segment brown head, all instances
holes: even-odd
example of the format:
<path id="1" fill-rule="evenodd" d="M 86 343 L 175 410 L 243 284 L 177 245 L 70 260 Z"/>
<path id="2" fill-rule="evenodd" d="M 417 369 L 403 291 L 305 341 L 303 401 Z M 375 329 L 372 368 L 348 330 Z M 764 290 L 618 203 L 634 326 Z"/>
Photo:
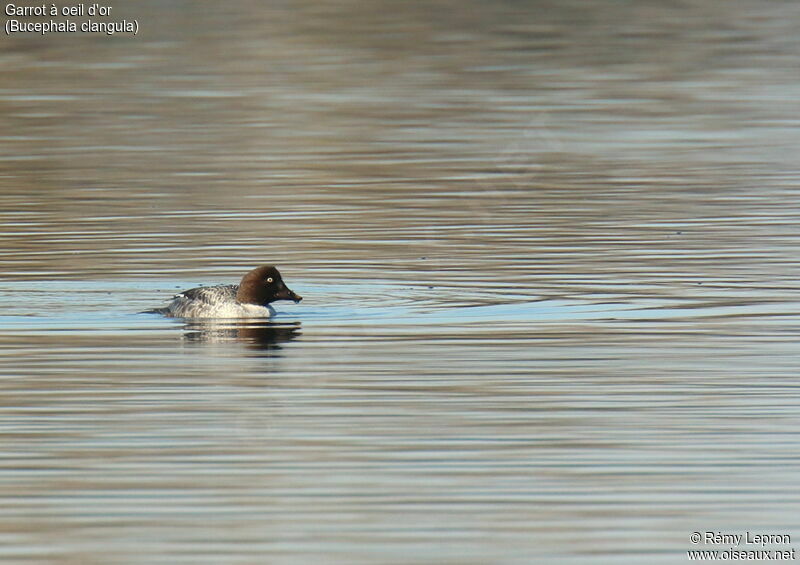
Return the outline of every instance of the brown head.
<path id="1" fill-rule="evenodd" d="M 236 296 L 236 300 L 241 303 L 250 304 L 266 305 L 277 300 L 291 300 L 298 304 L 303 298 L 296 294 L 285 285 L 279 272 L 274 266 L 269 265 L 256 268 L 244 275 L 239 285 Z"/>

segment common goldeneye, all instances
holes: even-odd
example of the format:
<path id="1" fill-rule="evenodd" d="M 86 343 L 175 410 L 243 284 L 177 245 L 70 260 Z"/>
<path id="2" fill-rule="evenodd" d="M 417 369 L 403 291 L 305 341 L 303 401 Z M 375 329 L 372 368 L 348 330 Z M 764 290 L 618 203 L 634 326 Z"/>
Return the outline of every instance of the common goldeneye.
<path id="1" fill-rule="evenodd" d="M 167 307 L 155 309 L 147 312 L 159 313 L 169 317 L 202 318 L 264 318 L 272 316 L 276 311 L 268 304 L 277 300 L 291 300 L 297 303 L 303 299 L 285 285 L 279 272 L 274 266 L 269 265 L 256 268 L 244 275 L 239 285 L 219 285 L 194 288 L 177 294 Z"/>

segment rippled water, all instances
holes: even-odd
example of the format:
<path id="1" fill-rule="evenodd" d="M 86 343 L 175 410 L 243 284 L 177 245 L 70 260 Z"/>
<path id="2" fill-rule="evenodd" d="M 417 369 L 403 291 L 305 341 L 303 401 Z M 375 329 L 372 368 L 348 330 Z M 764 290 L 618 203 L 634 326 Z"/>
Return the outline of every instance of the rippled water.
<path id="1" fill-rule="evenodd" d="M 0 559 L 5 563 L 525 563 L 684 563 L 691 545 L 692 531 L 800 533 L 800 390 L 798 386 L 798 168 L 797 5 L 787 2 L 576 2 L 272 4 L 268 7 L 196 2 L 193 6 L 132 3 L 114 9 L 141 22 L 138 37 L 5 37 L 0 43 L 0 461 Z M 142 313 L 192 285 L 236 282 L 246 270 L 274 262 L 303 303 L 280 303 L 272 320 L 180 321 Z"/>

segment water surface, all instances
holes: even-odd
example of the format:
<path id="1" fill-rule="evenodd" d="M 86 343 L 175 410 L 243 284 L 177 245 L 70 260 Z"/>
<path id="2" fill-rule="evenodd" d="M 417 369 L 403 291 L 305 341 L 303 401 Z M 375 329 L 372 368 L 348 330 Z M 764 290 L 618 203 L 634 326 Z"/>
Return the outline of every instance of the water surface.
<path id="1" fill-rule="evenodd" d="M 692 531 L 800 533 L 798 291 L 797 57 L 794 3 L 574 2 L 273 4 L 265 6 L 125 4 L 114 9 L 141 22 L 138 37 L 5 37 L 0 44 L 0 420 L 0 558 L 5 563 L 454 563 L 683 563 Z M 276 263 L 303 303 L 280 303 L 272 320 L 183 321 L 139 313 L 194 285 L 236 282 L 245 271 L 264 263 Z"/>

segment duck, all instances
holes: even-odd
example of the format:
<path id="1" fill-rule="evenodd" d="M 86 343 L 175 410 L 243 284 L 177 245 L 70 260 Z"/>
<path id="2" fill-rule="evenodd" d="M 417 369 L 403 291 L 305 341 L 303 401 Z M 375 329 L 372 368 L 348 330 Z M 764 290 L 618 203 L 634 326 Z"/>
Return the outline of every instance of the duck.
<path id="1" fill-rule="evenodd" d="M 192 318 L 270 318 L 276 313 L 270 303 L 280 300 L 290 300 L 298 304 L 303 298 L 287 287 L 275 265 L 265 265 L 253 269 L 245 274 L 238 285 L 228 284 L 209 286 L 202 286 L 184 291 L 175 295 L 167 306 L 146 311 L 149 313 L 157 313 L 169 317 Z"/>

